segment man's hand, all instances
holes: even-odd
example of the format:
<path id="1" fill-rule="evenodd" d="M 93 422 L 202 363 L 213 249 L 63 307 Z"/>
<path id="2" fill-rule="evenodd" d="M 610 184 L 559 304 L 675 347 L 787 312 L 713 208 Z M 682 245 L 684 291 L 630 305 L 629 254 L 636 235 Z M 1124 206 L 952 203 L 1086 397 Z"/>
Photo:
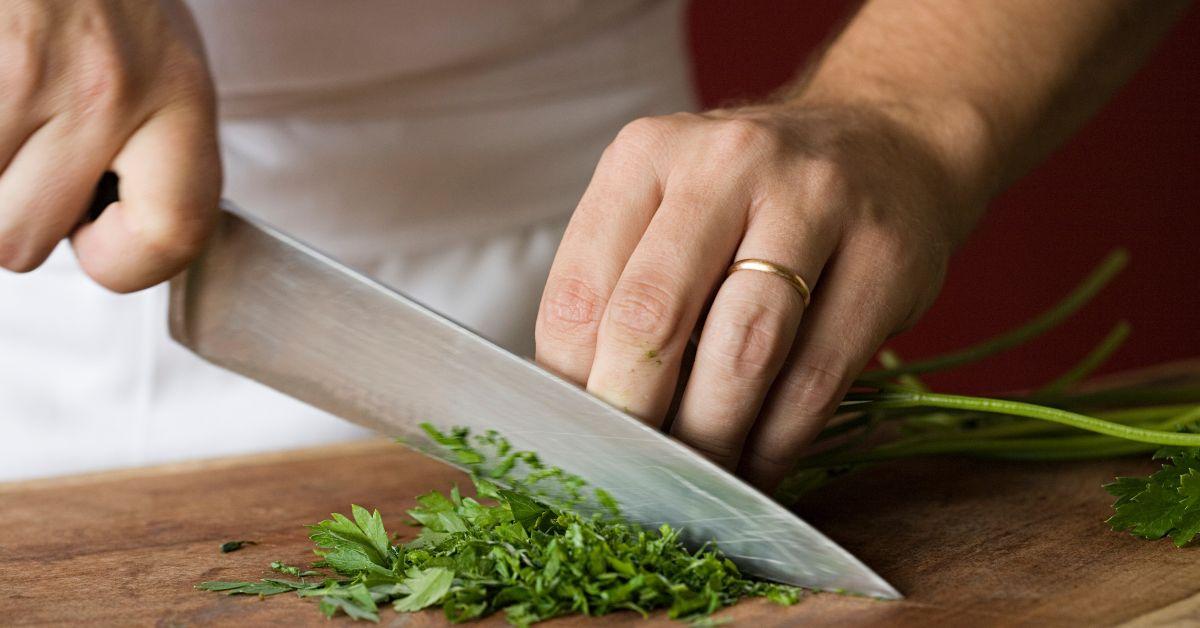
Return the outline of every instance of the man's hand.
<path id="1" fill-rule="evenodd" d="M 134 291 L 161 282 L 176 273 L 199 249 L 212 227 L 220 192 L 221 178 L 215 128 L 215 99 L 198 36 L 184 7 L 174 0 L 6 0 L 0 4 L 0 266 L 20 273 L 37 268 L 63 237 L 70 236 L 83 269 L 101 285 L 118 292 Z M 110 206 L 96 221 L 77 228 L 104 171 L 113 169 L 120 177 L 121 201 Z"/>
<path id="2" fill-rule="evenodd" d="M 692 331 L 701 329 L 694 366 L 687 378 L 672 434 L 766 489 L 774 486 L 833 412 L 851 382 L 888 335 L 912 323 L 934 299 L 951 247 L 964 236 L 989 198 L 1035 163 L 1088 117 L 1127 78 L 1188 3 L 1184 1 L 1099 0 L 1083 3 L 1013 0 L 997 3 L 962 0 L 870 0 L 806 77 L 790 89 L 791 99 L 756 108 L 640 120 L 628 126 L 606 151 L 565 235 L 544 292 L 537 327 L 537 358 L 545 365 L 656 426 L 667 414 Z M 786 279 L 768 273 L 743 271 L 724 277 L 732 261 L 760 258 L 796 272 L 814 289 L 809 309 Z"/>
<path id="3" fill-rule="evenodd" d="M 587 387 L 591 392 L 656 426 L 664 420 L 680 374 L 684 352 L 698 325 L 702 326 L 694 361 L 672 429 L 674 436 L 762 486 L 770 486 L 793 465 L 799 452 L 832 413 L 854 377 L 888 336 L 912 323 L 935 298 L 952 244 L 970 227 L 962 198 L 938 158 L 900 118 L 875 109 L 835 106 L 781 105 L 695 115 L 685 114 L 639 120 L 627 126 L 606 151 L 561 243 L 544 294 L 537 325 L 537 360 Z M 769 273 L 745 271 L 724 275 L 733 260 L 761 258 L 797 272 L 814 289 L 809 309 L 789 281 Z"/>

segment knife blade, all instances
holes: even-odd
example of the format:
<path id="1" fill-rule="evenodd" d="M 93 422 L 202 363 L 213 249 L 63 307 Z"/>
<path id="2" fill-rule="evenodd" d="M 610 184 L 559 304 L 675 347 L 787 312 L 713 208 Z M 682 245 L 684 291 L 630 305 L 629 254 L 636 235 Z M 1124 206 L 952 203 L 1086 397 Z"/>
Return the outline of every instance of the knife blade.
<path id="1" fill-rule="evenodd" d="M 206 251 L 170 283 L 169 328 L 173 338 L 208 361 L 248 377 L 340 417 L 417 445 L 423 452 L 438 455 L 419 426 L 424 421 L 445 430 L 459 425 L 478 432 L 493 428 L 519 448 L 537 452 L 542 461 L 578 475 L 614 496 L 629 519 L 648 528 L 667 523 L 682 530 L 682 540 L 693 547 L 712 540 L 746 573 L 793 585 L 894 599 L 900 593 L 852 555 L 780 505 L 686 447 L 529 361 L 510 353 L 452 321 L 227 205 Z M 448 451 L 438 457 L 455 465 Z"/>

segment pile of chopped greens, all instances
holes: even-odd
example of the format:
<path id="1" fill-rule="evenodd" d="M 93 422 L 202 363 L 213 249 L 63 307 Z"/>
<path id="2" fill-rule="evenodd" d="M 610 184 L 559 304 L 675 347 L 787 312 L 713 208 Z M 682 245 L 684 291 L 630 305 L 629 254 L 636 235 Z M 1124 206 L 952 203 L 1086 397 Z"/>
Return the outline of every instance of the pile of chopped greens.
<path id="1" fill-rule="evenodd" d="M 532 452 L 515 451 L 495 432 L 472 437 L 462 428 L 445 435 L 426 424 L 425 429 L 436 442 L 453 450 L 459 461 L 472 471 L 477 498 L 462 496 L 456 487 L 448 495 L 435 491 L 419 497 L 417 507 L 407 511 L 421 531 L 416 540 L 393 546 L 379 514 L 353 504 L 350 518 L 340 514 L 309 527 L 319 560 L 311 567 L 333 571 L 333 575 L 274 562 L 270 567 L 293 578 L 265 578 L 259 581 L 213 581 L 200 583 L 197 588 L 231 594 L 267 596 L 294 591 L 298 596 L 319 598 L 319 609 L 329 617 L 341 612 L 355 619 L 378 621 L 380 608 L 389 603 L 399 613 L 439 606 L 451 622 L 467 621 L 503 611 L 511 624 L 522 626 L 566 614 L 602 615 L 626 609 L 643 614 L 665 608 L 671 618 L 697 620 L 747 597 L 763 597 L 785 606 L 799 601 L 801 589 L 749 579 L 713 545 L 690 551 L 679 541 L 679 532 L 666 525 L 657 530 L 644 530 L 624 520 L 614 502 L 604 491 L 587 491 L 583 479 L 542 464 Z M 571 508 L 590 496 L 605 507 L 598 514 L 584 516 Z"/>
<path id="2" fill-rule="evenodd" d="M 933 393 L 919 375 L 965 365 L 1023 344 L 1062 323 L 1095 296 L 1127 263 L 1127 254 L 1119 249 L 1105 259 L 1085 281 L 1053 308 L 1019 328 L 960 351 L 908 364 L 886 349 L 878 355 L 882 369 L 865 372 L 841 406 L 842 412 L 817 438 L 817 452 L 802 459 L 774 496 L 789 505 L 803 494 L 834 479 L 886 460 L 933 455 L 959 455 L 1012 460 L 1080 460 L 1146 454 L 1169 460 L 1162 470 L 1147 478 L 1121 478 L 1104 487 L 1117 498 L 1109 525 L 1147 539 L 1172 538 L 1180 547 L 1192 541 L 1200 530 L 1200 432 L 1200 389 L 1194 382 L 1138 384 L 1098 389 L 1081 386 L 1128 338 L 1131 326 L 1122 321 L 1078 363 L 1044 386 L 1024 393 L 991 398 Z"/>

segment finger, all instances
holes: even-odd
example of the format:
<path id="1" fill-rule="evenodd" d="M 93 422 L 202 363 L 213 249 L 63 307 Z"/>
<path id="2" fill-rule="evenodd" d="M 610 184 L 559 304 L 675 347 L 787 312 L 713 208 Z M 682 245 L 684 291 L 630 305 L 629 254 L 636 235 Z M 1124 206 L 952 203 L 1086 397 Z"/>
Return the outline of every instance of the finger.
<path id="1" fill-rule="evenodd" d="M 801 451 L 815 436 L 834 413 L 854 378 L 865 366 L 877 349 L 908 315 L 909 308 L 899 306 L 905 302 L 903 278 L 883 261 L 891 257 L 872 246 L 848 244 L 829 265 L 819 294 L 815 295 L 790 356 L 771 390 L 762 412 L 747 439 L 738 472 L 749 481 L 766 490 L 771 490 L 795 464 Z"/>
<path id="2" fill-rule="evenodd" d="M 749 199 L 743 187 L 729 177 L 717 177 L 703 171 L 668 182 L 663 201 L 613 289 L 598 332 L 596 352 L 587 387 L 590 392 L 655 426 L 661 424 L 674 393 L 682 355 L 700 313 L 728 265 L 742 233 Z"/>
<path id="3" fill-rule="evenodd" d="M 610 293 L 661 201 L 662 185 L 643 145 L 647 140 L 639 135 L 653 132 L 630 124 L 604 152 L 591 181 L 569 223 L 553 262 L 541 301 L 535 329 L 535 359 L 551 370 L 582 385 L 586 382 L 593 362 L 598 327 Z"/>
<path id="4" fill-rule="evenodd" d="M 92 192 L 111 156 L 117 137 L 114 130 L 99 123 L 89 124 L 74 116 L 58 116 L 33 133 L 23 144 L 0 175 L 0 266 L 23 273 L 38 267 L 79 221 L 91 197 Z"/>
<path id="5" fill-rule="evenodd" d="M 45 103 L 39 102 L 40 81 L 30 79 L 43 75 L 45 71 L 45 60 L 38 45 L 29 43 L 19 36 L 0 36 L 0 60 L 4 60 L 0 69 L 0 122 L 0 172 L 4 171 L 23 144 L 49 121 L 50 113 Z"/>
<path id="6" fill-rule="evenodd" d="M 215 222 L 221 187 L 221 173 L 212 110 L 202 106 L 178 105 L 161 111 L 136 130 L 112 162 L 113 169 L 120 178 L 120 201 L 109 206 L 97 220 L 78 229 L 71 237 L 83 270 L 98 283 L 116 292 L 129 292 L 150 286 L 172 277 L 198 252 Z"/>
<path id="7" fill-rule="evenodd" d="M 693 367 L 671 431 L 676 437 L 725 467 L 734 468 L 743 443 L 760 410 L 767 393 L 791 347 L 805 307 L 800 293 L 784 278 L 767 273 L 744 270 L 726 277 L 704 322 Z M 798 201 L 769 205 L 753 213 L 745 236 L 734 258 L 765 259 L 798 273 L 812 289 L 841 234 L 833 211 L 800 212 L 797 208 L 814 204 Z"/>
<path id="8" fill-rule="evenodd" d="M 13 107 L 0 104 L 0 174 L 8 167 L 19 150 L 32 138 L 34 134 L 43 129 L 50 120 L 43 118 L 35 118 L 32 113 Z"/>

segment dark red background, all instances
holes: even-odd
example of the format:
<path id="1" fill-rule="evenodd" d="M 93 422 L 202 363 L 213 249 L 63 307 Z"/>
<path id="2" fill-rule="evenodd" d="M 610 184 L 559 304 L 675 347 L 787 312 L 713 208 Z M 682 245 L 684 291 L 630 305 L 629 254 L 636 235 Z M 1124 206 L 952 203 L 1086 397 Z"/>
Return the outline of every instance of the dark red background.
<path id="1" fill-rule="evenodd" d="M 1077 136 L 996 201 L 970 241 L 956 255 L 940 299 L 917 327 L 894 340 L 890 346 L 909 359 L 954 349 L 1018 325 L 1058 300 L 1114 247 L 1124 246 L 1132 253 L 1132 262 L 1099 298 L 1060 328 L 1024 347 L 963 370 L 930 378 L 938 387 L 966 391 L 1002 390 L 1034 385 L 1070 367 L 1123 318 L 1133 325 L 1133 335 L 1105 370 L 1123 369 L 1200 355 L 1200 158 L 1200 8 L 1193 7 L 1129 84 Z M 855 3 L 826 0 L 762 0 L 734 3 L 721 0 L 695 0 L 689 18 L 698 89 L 706 106 L 765 94 L 788 79 L 839 25 Z"/>

